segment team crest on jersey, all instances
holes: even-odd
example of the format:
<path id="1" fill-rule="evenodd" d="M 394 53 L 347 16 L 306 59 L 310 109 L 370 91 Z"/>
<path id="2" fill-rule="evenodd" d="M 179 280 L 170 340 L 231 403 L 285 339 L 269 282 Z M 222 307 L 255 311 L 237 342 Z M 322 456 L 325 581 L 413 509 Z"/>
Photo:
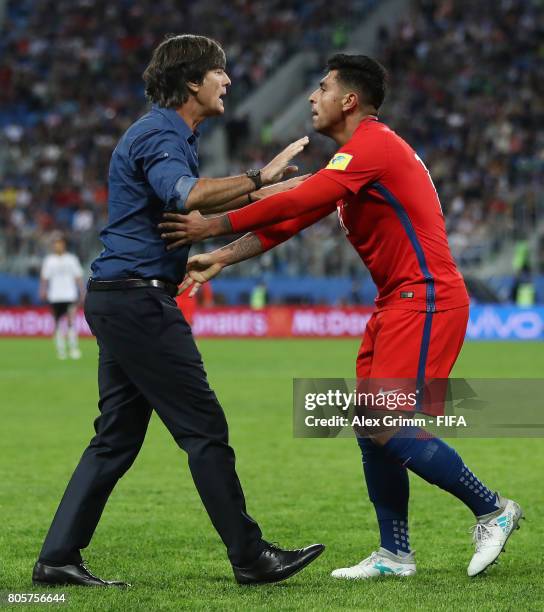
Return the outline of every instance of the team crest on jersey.
<path id="1" fill-rule="evenodd" d="M 353 156 L 349 154 L 345 153 L 337 153 L 329 162 L 325 169 L 327 169 L 344 171 L 352 160 Z"/>

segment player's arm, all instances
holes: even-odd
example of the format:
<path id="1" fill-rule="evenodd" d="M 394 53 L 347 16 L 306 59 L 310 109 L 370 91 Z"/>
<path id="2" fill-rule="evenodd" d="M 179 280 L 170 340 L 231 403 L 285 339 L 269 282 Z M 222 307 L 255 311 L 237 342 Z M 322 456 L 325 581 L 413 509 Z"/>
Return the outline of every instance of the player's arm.
<path id="1" fill-rule="evenodd" d="M 336 210 L 336 202 L 332 202 L 293 219 L 290 219 L 274 224 L 253 232 L 255 236 L 259 239 L 263 248 L 261 252 L 265 252 L 284 242 L 301 231 L 325 217 Z"/>
<path id="2" fill-rule="evenodd" d="M 262 201 L 245 207 L 237 211 L 208 218 L 194 212 L 183 217 L 166 214 L 165 221 L 158 226 L 163 231 L 162 238 L 170 240 L 169 249 L 210 237 L 259 229 L 323 209 L 328 206 L 332 210 L 337 201 L 347 196 L 350 192 L 348 188 L 325 176 L 321 172 L 307 179 L 294 189 L 267 197 Z"/>
<path id="3" fill-rule="evenodd" d="M 256 232 L 246 234 L 237 240 L 221 248 L 211 252 L 193 256 L 188 261 L 184 280 L 178 292 L 184 292 L 188 287 L 192 287 L 189 296 L 192 297 L 198 290 L 200 286 L 219 274 L 223 268 L 256 256 L 278 245 L 329 214 L 336 208 L 336 204 L 330 204 L 297 218 L 272 225 Z"/>
<path id="4" fill-rule="evenodd" d="M 182 293 L 191 286 L 189 297 L 193 297 L 202 285 L 213 278 L 218 275 L 225 266 L 251 258 L 263 252 L 263 248 L 261 243 L 257 236 L 252 233 L 248 233 L 237 240 L 221 248 L 209 253 L 204 253 L 190 257 L 187 263 L 185 277 L 178 290 L 178 295 Z"/>

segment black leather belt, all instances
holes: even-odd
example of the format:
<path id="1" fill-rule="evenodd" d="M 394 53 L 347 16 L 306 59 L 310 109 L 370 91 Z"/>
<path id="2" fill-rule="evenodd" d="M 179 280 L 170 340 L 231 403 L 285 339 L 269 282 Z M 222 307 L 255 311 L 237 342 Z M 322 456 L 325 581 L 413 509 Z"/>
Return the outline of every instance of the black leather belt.
<path id="1" fill-rule="evenodd" d="M 177 294 L 178 288 L 176 284 L 156 279 L 136 279 L 106 280 L 95 280 L 91 278 L 88 280 L 87 287 L 88 291 L 107 291 L 154 287 L 165 290 L 170 296 L 175 297 Z"/>

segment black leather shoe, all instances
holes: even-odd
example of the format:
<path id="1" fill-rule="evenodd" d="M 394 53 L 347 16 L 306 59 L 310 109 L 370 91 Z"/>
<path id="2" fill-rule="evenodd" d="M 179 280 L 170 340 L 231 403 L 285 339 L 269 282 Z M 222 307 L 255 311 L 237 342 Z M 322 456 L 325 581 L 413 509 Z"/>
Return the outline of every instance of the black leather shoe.
<path id="1" fill-rule="evenodd" d="M 112 586 L 119 587 L 129 587 L 130 584 L 119 581 L 109 581 L 103 580 L 93 575 L 87 568 L 83 561 L 79 564 L 70 564 L 58 567 L 45 564 L 38 561 L 34 567 L 32 578 L 33 584 L 38 586 L 65 585 L 73 585 L 91 587 L 108 587 Z"/>
<path id="2" fill-rule="evenodd" d="M 296 574 L 313 561 L 324 551 L 325 546 L 321 544 L 315 544 L 302 549 L 292 550 L 284 550 L 273 544 L 267 544 L 265 548 L 258 558 L 251 566 L 242 567 L 233 566 L 234 576 L 239 584 L 265 584 L 277 582 L 284 580 Z"/>

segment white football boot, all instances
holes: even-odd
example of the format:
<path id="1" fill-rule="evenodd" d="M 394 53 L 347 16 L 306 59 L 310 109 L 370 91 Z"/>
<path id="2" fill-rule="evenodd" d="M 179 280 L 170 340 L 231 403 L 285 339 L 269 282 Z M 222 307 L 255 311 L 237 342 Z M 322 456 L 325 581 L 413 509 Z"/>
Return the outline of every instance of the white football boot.
<path id="1" fill-rule="evenodd" d="M 382 576 L 413 576 L 416 572 L 415 557 L 413 552 L 404 557 L 398 556 L 385 549 L 380 547 L 378 551 L 372 553 L 369 557 L 352 567 L 336 569 L 331 574 L 332 577 L 340 579 L 363 579 L 376 578 Z"/>
<path id="2" fill-rule="evenodd" d="M 515 501 L 500 497 L 498 494 L 500 505 L 503 509 L 500 513 L 487 519 L 481 520 L 471 529 L 475 546 L 475 551 L 467 570 L 468 575 L 472 577 L 481 573 L 489 566 L 494 563 L 499 555 L 503 550 L 508 539 L 514 530 L 519 528 L 519 520 L 524 517 L 521 507 Z"/>

